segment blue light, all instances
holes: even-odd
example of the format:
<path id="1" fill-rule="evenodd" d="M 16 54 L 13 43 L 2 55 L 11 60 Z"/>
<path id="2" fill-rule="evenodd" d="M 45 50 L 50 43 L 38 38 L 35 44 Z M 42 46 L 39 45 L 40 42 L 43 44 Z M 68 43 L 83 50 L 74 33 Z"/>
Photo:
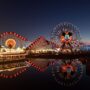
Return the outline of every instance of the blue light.
<path id="1" fill-rule="evenodd" d="M 69 39 L 69 35 L 65 35 L 65 39 L 68 40 Z"/>

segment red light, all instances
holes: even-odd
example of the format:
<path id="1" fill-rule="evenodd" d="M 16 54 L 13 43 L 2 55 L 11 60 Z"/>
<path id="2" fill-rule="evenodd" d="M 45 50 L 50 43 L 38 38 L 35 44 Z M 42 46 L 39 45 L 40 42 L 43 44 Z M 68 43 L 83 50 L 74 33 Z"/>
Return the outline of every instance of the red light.
<path id="1" fill-rule="evenodd" d="M 18 36 L 18 34 L 15 35 Z"/>
<path id="2" fill-rule="evenodd" d="M 20 34 L 19 37 L 20 38 L 21 38 Z"/>
<path id="3" fill-rule="evenodd" d="M 8 32 L 5 33 L 8 34 Z"/>
<path id="4" fill-rule="evenodd" d="M 10 74 L 10 78 L 13 78 L 12 74 L 11 76 Z"/>
<path id="5" fill-rule="evenodd" d="M 12 32 L 9 33 L 12 34 Z"/>
<path id="6" fill-rule="evenodd" d="M 15 77 L 18 75 L 14 74 L 14 78 Z"/>
<path id="7" fill-rule="evenodd" d="M 4 36 L 6 33 L 3 33 Z"/>
<path id="8" fill-rule="evenodd" d="M 19 75 L 18 71 L 16 74 Z"/>
<path id="9" fill-rule="evenodd" d="M 15 35 L 16 35 L 15 31 L 14 34 Z"/>

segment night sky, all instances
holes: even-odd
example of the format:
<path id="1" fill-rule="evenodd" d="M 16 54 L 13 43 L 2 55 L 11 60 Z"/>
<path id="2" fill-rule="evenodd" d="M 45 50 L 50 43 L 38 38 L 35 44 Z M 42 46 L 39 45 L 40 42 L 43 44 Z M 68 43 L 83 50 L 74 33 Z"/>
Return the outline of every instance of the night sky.
<path id="1" fill-rule="evenodd" d="M 31 41 L 35 39 L 41 35 L 41 36 L 45 36 L 48 40 L 50 38 L 50 34 L 54 27 L 61 22 L 69 22 L 75 25 L 80 28 L 81 35 L 84 41 L 88 41 L 89 43 L 90 35 L 90 0 L 27 0 L 8 0 L 4 0 L 0 1 L 0 32 L 9 31 L 13 31 L 26 37 L 30 39 L 28 40 L 32 40 Z"/>

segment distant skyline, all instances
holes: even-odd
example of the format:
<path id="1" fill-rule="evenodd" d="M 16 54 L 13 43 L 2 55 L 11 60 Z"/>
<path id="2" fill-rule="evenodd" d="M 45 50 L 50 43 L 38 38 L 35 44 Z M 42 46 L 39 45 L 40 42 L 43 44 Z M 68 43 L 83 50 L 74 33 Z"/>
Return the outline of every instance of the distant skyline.
<path id="1" fill-rule="evenodd" d="M 35 40 L 37 37 L 42 36 L 46 37 L 48 39 L 50 38 L 50 34 L 54 27 L 58 24 L 62 22 L 69 22 L 77 26 L 80 30 L 80 33 L 83 41 L 84 40 L 86 42 L 90 42 L 89 39 L 90 41 L 90 0 L 21 0 L 13 0 L 7 1 L 9 0 L 2 0 L 4 1 L 0 1 L 0 32 L 11 31 L 13 31 L 24 36 L 30 40 Z"/>

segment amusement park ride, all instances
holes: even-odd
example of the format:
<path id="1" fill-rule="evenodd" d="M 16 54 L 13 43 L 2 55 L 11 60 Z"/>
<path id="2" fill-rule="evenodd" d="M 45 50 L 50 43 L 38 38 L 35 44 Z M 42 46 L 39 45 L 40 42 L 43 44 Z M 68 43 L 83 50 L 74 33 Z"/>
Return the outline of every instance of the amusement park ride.
<path id="1" fill-rule="evenodd" d="M 52 65 L 52 74 L 57 82 L 61 84 L 62 85 L 70 86 L 78 82 L 81 77 L 83 73 L 83 70 L 81 56 L 80 58 L 75 57 L 77 54 L 79 57 L 79 54 L 82 55 L 81 47 L 85 46 L 84 45 L 81 41 L 81 39 L 79 31 L 77 27 L 70 23 L 62 23 L 58 25 L 54 28 L 54 29 L 51 34 L 51 38 L 50 41 L 46 40 L 45 38 L 41 36 L 33 42 L 32 43 L 27 39 L 20 35 L 14 32 L 5 32 L 0 34 L 0 64 L 1 62 L 0 69 L 0 77 L 8 78 L 12 78 L 15 77 L 27 69 L 27 67 L 28 67 L 32 66 L 36 68 L 40 71 L 43 71 L 47 69 L 49 65 Z M 13 62 L 15 63 L 10 66 L 9 63 L 11 62 Z M 14 70 L 15 72 L 12 76 L 12 73 Z M 47 60 L 43 60 L 44 58 L 49 59 Z M 42 58 L 43 62 L 39 59 Z M 34 59 L 32 58 L 36 59 L 37 60 L 32 60 Z M 67 58 L 68 56 L 69 54 L 69 58 Z M 8 74 L 6 73 L 9 72 Z M 30 59 L 31 57 L 32 59 Z M 57 61 L 56 59 L 57 57 Z"/>

